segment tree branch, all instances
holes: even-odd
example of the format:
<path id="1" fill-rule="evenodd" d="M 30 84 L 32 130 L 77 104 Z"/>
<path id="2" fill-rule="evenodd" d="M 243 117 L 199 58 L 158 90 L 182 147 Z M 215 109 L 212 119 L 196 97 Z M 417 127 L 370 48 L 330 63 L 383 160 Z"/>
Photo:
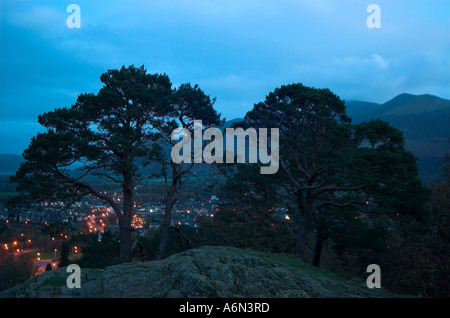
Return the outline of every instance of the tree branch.
<path id="1" fill-rule="evenodd" d="M 75 179 L 69 177 L 64 174 L 55 166 L 55 171 L 58 176 L 62 179 L 74 185 L 77 185 L 83 187 L 98 198 L 107 202 L 110 204 L 119 219 L 122 217 L 122 213 L 120 208 L 114 200 L 110 197 L 106 195 L 102 194 L 94 188 L 88 184 Z"/>

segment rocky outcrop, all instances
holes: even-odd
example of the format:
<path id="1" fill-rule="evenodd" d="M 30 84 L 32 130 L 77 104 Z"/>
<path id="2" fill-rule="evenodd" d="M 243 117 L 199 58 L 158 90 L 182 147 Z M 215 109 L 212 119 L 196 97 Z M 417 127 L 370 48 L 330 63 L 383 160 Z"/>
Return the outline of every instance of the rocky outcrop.
<path id="1" fill-rule="evenodd" d="M 173 255 L 161 261 L 128 263 L 112 266 L 105 269 L 81 269 L 81 288 L 70 289 L 66 285 L 67 278 L 70 274 L 63 268 L 53 271 L 46 272 L 29 280 L 18 286 L 0 293 L 0 297 L 80 297 L 84 298 L 113 297 L 145 297 L 149 298 L 160 297 L 248 297 L 252 298 L 293 297 L 390 297 L 389 293 L 380 289 L 370 289 L 362 282 L 344 280 L 330 273 L 282 255 L 265 253 L 228 247 L 211 247 L 207 246 Z"/>

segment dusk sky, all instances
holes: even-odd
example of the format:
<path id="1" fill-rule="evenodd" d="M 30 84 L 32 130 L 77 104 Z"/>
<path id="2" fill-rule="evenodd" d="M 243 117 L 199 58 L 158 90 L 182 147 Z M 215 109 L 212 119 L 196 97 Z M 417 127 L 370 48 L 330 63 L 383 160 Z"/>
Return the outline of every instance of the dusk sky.
<path id="1" fill-rule="evenodd" d="M 80 93 L 97 92 L 101 86 L 100 75 L 109 69 L 132 65 L 139 66 L 144 64 L 149 73 L 166 73 L 175 86 L 187 82 L 198 84 L 209 96 L 218 98 L 215 107 L 227 120 L 242 116 L 270 92 L 281 85 L 298 82 L 319 88 L 329 88 L 344 100 L 362 100 L 382 103 L 401 93 L 432 94 L 448 99 L 450 95 L 450 0 L 399 1 L 361 0 L 183 0 L 115 1 L 34 1 L 0 0 L 0 154 L 21 154 L 37 131 L 42 130 L 37 123 L 38 114 L 58 108 L 72 105 Z M 81 28 L 67 28 L 66 21 L 70 14 L 65 10 L 72 2 L 80 6 L 81 12 Z M 370 14 L 365 10 L 372 2 L 381 8 L 381 28 L 368 28 L 366 21 Z"/>

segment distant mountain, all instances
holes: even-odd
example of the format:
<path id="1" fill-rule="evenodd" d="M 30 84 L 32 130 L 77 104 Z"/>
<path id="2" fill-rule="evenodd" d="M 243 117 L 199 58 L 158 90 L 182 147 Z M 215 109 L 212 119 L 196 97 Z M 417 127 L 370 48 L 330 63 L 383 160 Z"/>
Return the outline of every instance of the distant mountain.
<path id="1" fill-rule="evenodd" d="M 372 111 L 380 106 L 380 104 L 370 102 L 362 101 L 348 101 L 347 103 L 346 101 L 347 112 L 349 116 L 351 116 L 353 122 L 355 123 L 359 123 L 365 121 L 368 113 L 372 112 Z"/>
<path id="2" fill-rule="evenodd" d="M 24 160 L 22 156 L 10 154 L 0 154 L 0 175 L 10 175 L 14 174 L 17 169 L 18 169 L 20 165 Z"/>
<path id="3" fill-rule="evenodd" d="M 421 176 L 425 181 L 431 180 L 440 174 L 440 169 L 439 164 L 444 154 L 450 150 L 450 101 L 436 96 L 427 94 L 423 95 L 401 94 L 382 104 L 373 103 L 361 101 L 352 101 L 346 102 L 347 110 L 348 115 L 352 118 L 353 122 L 358 123 L 378 118 L 387 121 L 393 126 L 403 131 L 405 139 L 405 148 L 415 154 L 419 160 L 418 164 Z"/>
<path id="4" fill-rule="evenodd" d="M 230 128 L 234 123 L 243 121 L 245 119 L 241 118 L 234 118 L 236 119 L 229 120 L 224 123 L 221 127 L 219 127 L 222 131 L 226 129 L 226 128 Z"/>
<path id="5" fill-rule="evenodd" d="M 401 94 L 383 104 L 379 104 L 357 101 L 351 101 L 347 103 L 347 111 L 355 123 L 376 118 L 380 118 L 389 122 L 394 126 L 401 129 L 405 132 L 405 137 L 421 138 L 424 137 L 450 137 L 450 101 L 436 96 L 426 94 L 426 95 Z"/>

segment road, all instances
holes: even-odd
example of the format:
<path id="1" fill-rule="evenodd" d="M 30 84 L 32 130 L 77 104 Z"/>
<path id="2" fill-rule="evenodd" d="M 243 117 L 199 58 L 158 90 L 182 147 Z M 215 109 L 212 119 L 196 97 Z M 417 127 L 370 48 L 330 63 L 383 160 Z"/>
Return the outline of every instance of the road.
<path id="1" fill-rule="evenodd" d="M 14 256 L 18 256 L 19 255 L 28 253 L 32 252 L 36 252 L 40 250 L 36 248 L 34 249 L 30 249 L 20 250 L 19 252 L 15 251 L 13 254 Z"/>

